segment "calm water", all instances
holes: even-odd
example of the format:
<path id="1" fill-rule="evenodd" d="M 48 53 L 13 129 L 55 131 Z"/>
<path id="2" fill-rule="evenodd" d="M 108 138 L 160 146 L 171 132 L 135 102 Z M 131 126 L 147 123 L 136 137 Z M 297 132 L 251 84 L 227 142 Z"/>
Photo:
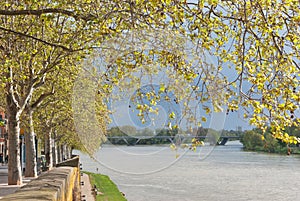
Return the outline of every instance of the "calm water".
<path id="1" fill-rule="evenodd" d="M 183 150 L 177 151 L 180 156 L 176 161 L 176 153 L 168 147 L 158 146 L 114 146 L 106 145 L 95 155 L 97 161 L 92 160 L 87 156 L 80 153 L 83 169 L 87 171 L 102 173 L 110 176 L 113 181 L 117 184 L 120 190 L 126 194 L 126 198 L 130 201 L 197 201 L 201 200 L 208 201 L 227 201 L 232 200 L 236 201 L 249 200 L 276 200 L 280 201 L 285 200 L 300 200 L 300 157 L 294 156 L 285 156 L 247 152 L 241 151 L 242 145 L 238 142 L 230 142 L 225 146 L 220 146 L 212 147 L 206 146 L 200 149 L 196 152 L 189 151 L 185 152 Z"/>

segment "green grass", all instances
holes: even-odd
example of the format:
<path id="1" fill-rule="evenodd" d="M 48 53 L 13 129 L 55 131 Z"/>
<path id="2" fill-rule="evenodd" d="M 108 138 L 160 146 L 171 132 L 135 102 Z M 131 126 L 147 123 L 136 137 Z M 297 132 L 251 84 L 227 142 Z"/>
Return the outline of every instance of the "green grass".
<path id="1" fill-rule="evenodd" d="M 102 195 L 97 195 L 96 198 L 97 201 L 126 201 L 125 197 L 123 196 L 115 184 L 111 181 L 109 177 L 105 175 L 97 174 L 89 172 L 83 172 L 89 175 L 90 181 L 92 186 L 94 186 L 94 183 L 97 187 L 98 191 L 99 191 L 104 194 Z"/>

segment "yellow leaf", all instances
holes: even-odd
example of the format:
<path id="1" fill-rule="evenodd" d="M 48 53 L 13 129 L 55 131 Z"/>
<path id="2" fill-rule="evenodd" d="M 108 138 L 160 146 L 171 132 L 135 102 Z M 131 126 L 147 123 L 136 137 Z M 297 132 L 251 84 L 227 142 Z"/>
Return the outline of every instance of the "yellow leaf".
<path id="1" fill-rule="evenodd" d="M 174 119 L 176 115 L 175 114 L 174 112 L 173 112 L 169 114 L 169 118 L 172 119 Z"/>

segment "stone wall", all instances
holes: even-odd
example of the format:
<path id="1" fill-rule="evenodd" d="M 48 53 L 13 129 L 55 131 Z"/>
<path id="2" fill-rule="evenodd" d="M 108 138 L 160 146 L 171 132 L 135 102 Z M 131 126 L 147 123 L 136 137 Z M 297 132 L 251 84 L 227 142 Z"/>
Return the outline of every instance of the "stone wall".
<path id="1" fill-rule="evenodd" d="M 75 167 L 79 168 L 80 165 L 79 160 L 79 156 L 75 155 L 73 155 L 71 159 L 69 159 L 57 164 L 56 167 L 62 167 L 64 166 Z"/>
<path id="2" fill-rule="evenodd" d="M 69 160 L 69 164 L 70 163 L 77 167 L 68 166 L 64 166 L 61 164 L 57 167 L 47 172 L 41 174 L 38 178 L 31 181 L 26 185 L 22 187 L 13 194 L 8 195 L 2 198 L 1 201 L 36 201 L 71 201 L 80 200 L 80 171 L 78 167 L 79 165 L 79 157 L 77 166 L 74 161 Z"/>

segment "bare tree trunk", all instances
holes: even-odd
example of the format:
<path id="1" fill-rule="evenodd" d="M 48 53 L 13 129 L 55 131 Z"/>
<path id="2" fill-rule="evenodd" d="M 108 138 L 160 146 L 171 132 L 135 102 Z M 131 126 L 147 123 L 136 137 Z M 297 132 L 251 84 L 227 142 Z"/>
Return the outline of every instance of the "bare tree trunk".
<path id="1" fill-rule="evenodd" d="M 73 155 L 73 153 L 72 155 L 73 149 L 70 145 L 69 150 L 69 155 L 71 159 Z"/>
<path id="2" fill-rule="evenodd" d="M 53 152 L 52 150 L 53 154 L 52 152 L 53 156 L 52 155 L 53 158 L 53 166 L 56 166 L 57 162 L 58 164 L 58 160 L 57 156 L 58 158 L 57 149 L 56 143 L 54 140 L 53 149 L 52 147 Z"/>
<path id="3" fill-rule="evenodd" d="M 30 107 L 28 110 L 29 122 L 29 126 L 30 130 L 29 133 L 25 133 L 26 154 L 26 162 L 25 173 L 25 177 L 37 177 L 37 166 L 36 155 L 35 138 L 33 122 L 33 116 L 32 118 L 33 112 Z"/>
<path id="4" fill-rule="evenodd" d="M 70 159 L 71 158 L 70 155 L 70 149 L 68 145 L 66 145 L 66 159 Z"/>
<path id="5" fill-rule="evenodd" d="M 62 161 L 61 152 L 60 145 L 57 145 L 56 150 L 57 148 L 57 163 L 63 162 Z"/>
<path id="6" fill-rule="evenodd" d="M 57 147 L 58 149 L 56 139 L 56 131 L 54 131 L 53 134 L 54 134 L 53 139 L 53 166 L 57 166 L 56 165 L 58 162 L 58 152 Z"/>
<path id="7" fill-rule="evenodd" d="M 22 183 L 22 173 L 21 169 L 20 152 L 19 138 L 20 134 L 20 114 L 16 106 L 13 102 L 12 98 L 9 93 L 6 98 L 7 100 L 7 110 L 6 110 L 8 118 L 8 136 L 9 144 L 8 151 L 9 149 L 8 162 L 8 185 L 21 185 Z"/>
<path id="8" fill-rule="evenodd" d="M 67 147 L 64 143 L 63 148 L 63 160 L 67 160 L 68 156 L 67 151 Z"/>
<path id="9" fill-rule="evenodd" d="M 64 145 L 62 145 L 60 146 L 61 156 L 61 161 L 62 163 L 65 159 Z"/>
<path id="10" fill-rule="evenodd" d="M 72 151 L 71 146 L 68 146 L 68 149 L 69 159 L 72 158 Z"/>
<path id="11" fill-rule="evenodd" d="M 50 169 L 54 168 L 53 167 L 53 160 L 52 149 L 52 145 L 51 138 L 52 128 L 50 127 L 48 132 L 46 132 L 45 137 L 45 150 L 46 166 Z"/>

